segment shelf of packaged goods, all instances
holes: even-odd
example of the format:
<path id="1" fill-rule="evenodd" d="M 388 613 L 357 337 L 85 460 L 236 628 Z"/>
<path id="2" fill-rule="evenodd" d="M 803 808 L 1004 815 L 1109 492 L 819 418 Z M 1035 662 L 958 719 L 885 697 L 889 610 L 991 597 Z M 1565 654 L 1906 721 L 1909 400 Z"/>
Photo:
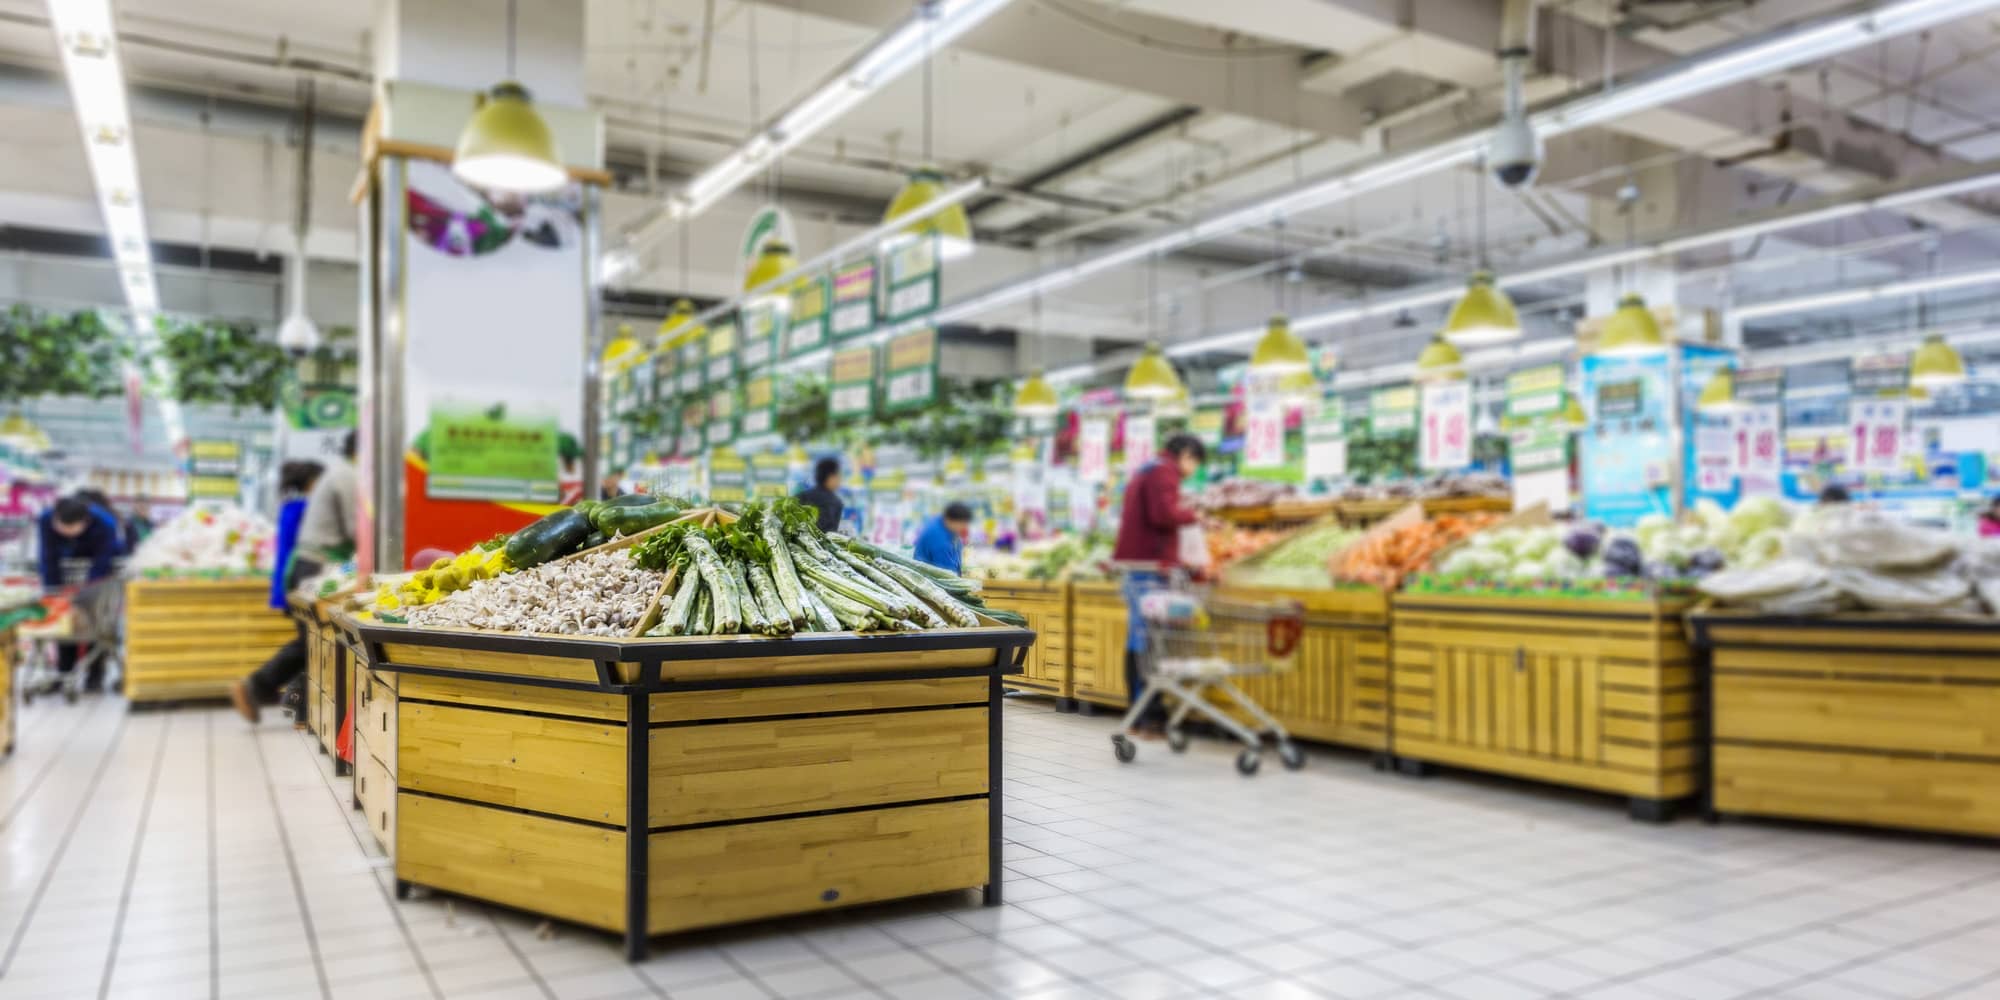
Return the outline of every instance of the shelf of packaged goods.
<path id="1" fill-rule="evenodd" d="M 1069 646 L 1071 627 L 1071 589 L 1069 583 L 1014 579 L 990 580 L 982 585 L 981 595 L 990 607 L 1017 612 L 1027 619 L 1027 628 L 1036 633 L 1035 644 L 1028 654 L 1021 673 L 1006 678 L 1005 685 L 1012 690 L 1050 695 L 1066 702 L 1074 697 Z"/>
<path id="2" fill-rule="evenodd" d="M 126 582 L 124 605 L 124 687 L 127 700 L 134 703 L 227 697 L 231 683 L 248 675 L 297 634 L 291 617 L 271 608 L 269 580 L 249 579 L 219 581 L 186 579 L 146 579 Z"/>
<path id="3" fill-rule="evenodd" d="M 1701 787 L 1694 665 L 1681 625 L 1685 600 L 1661 598 L 1592 600 L 1426 594 L 1396 596 L 1392 614 L 1391 751 L 1406 771 L 1431 762 L 1627 796 L 1635 818 L 1666 818 L 1677 803 Z"/>
<path id="4" fill-rule="evenodd" d="M 1000 884 L 1000 701 L 1003 679 L 1021 670 L 1035 633 L 1002 626 L 917 633 L 605 639 L 430 630 L 345 618 L 359 639 L 355 674 L 395 689 L 376 688 L 357 719 L 357 742 L 393 744 L 389 759 L 376 758 L 374 784 L 394 786 L 393 804 L 381 814 L 389 829 L 399 891 L 415 885 L 473 897 L 624 935 L 629 957 L 642 958 L 649 936 L 978 887 L 997 904 Z"/>
<path id="5" fill-rule="evenodd" d="M 1963 621 L 1919 621 L 1864 613 L 1815 620 L 1704 610 L 1689 617 L 1690 631 L 1705 664 L 1709 707 L 1710 809 L 1713 813 L 1776 817 L 1992 837 L 2000 836 L 2000 623 Z"/>
<path id="6" fill-rule="evenodd" d="M 1232 681 L 1297 738 L 1351 746 L 1380 753 L 1388 751 L 1389 605 L 1387 592 L 1377 588 L 1348 588 L 1313 591 L 1236 586 L 1217 589 L 1218 598 L 1251 604 L 1298 601 L 1306 614 L 1296 665 L 1287 672 L 1242 676 Z"/>

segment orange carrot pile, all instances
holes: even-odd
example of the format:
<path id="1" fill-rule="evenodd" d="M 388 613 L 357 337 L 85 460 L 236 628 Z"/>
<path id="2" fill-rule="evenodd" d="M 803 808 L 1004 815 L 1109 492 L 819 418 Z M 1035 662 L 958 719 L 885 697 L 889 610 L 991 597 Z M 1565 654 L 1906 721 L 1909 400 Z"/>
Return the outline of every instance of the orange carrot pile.
<path id="1" fill-rule="evenodd" d="M 1425 569 L 1438 552 L 1500 519 L 1501 514 L 1475 513 L 1466 515 L 1447 515 L 1409 524 L 1398 529 L 1369 534 L 1345 551 L 1334 556 L 1330 567 L 1338 580 L 1361 583 L 1392 589 L 1399 585 L 1404 576 Z"/>
<path id="2" fill-rule="evenodd" d="M 1203 529 L 1213 566 L 1223 566 L 1262 551 L 1283 537 L 1285 533 L 1277 530 L 1242 527 L 1212 519 Z"/>

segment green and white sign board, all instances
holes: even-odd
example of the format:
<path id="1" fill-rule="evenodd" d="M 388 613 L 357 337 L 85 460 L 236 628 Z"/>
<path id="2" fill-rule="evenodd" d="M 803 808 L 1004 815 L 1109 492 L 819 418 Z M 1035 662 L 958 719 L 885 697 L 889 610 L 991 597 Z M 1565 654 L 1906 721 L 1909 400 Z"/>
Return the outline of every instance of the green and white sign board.
<path id="1" fill-rule="evenodd" d="M 733 380 L 737 372 L 738 328 L 734 319 L 717 323 L 708 331 L 703 372 L 703 383 L 710 387 L 727 384 Z"/>
<path id="2" fill-rule="evenodd" d="M 837 350 L 832 359 L 830 379 L 829 412 L 833 419 L 846 419 L 871 415 L 873 407 L 874 371 L 874 348 L 865 345 Z"/>
<path id="3" fill-rule="evenodd" d="M 802 282 L 792 291 L 787 328 L 784 341 L 784 352 L 787 357 L 793 357 L 813 351 L 826 344 L 830 293 L 830 282 L 825 277 L 816 277 Z"/>
<path id="4" fill-rule="evenodd" d="M 776 498 L 785 496 L 788 492 L 789 474 L 789 459 L 781 452 L 764 452 L 751 457 L 751 478 L 754 496 L 758 498 Z"/>
<path id="5" fill-rule="evenodd" d="M 501 406 L 488 407 L 439 405 L 431 410 L 427 434 L 428 461 L 427 496 L 440 499 L 472 499 L 552 503 L 560 498 L 559 427 L 554 415 L 512 415 Z"/>
<path id="6" fill-rule="evenodd" d="M 725 385 L 712 390 L 709 397 L 708 420 L 704 435 L 706 445 L 711 449 L 722 447 L 732 442 L 736 436 L 736 401 L 733 387 Z"/>
<path id="7" fill-rule="evenodd" d="M 878 270 L 876 262 L 871 259 L 847 265 L 836 270 L 832 278 L 832 300 L 829 329 L 832 339 L 839 341 L 869 333 L 876 325 L 876 290 Z"/>
<path id="8" fill-rule="evenodd" d="M 909 239 L 886 252 L 887 292 L 884 320 L 894 323 L 928 314 L 936 308 L 939 300 L 941 270 L 936 238 Z"/>
<path id="9" fill-rule="evenodd" d="M 936 398 L 937 388 L 938 346 L 936 330 L 924 328 L 892 338 L 886 346 L 883 408 L 889 412 L 925 406 Z"/>
<path id="10" fill-rule="evenodd" d="M 1371 433 L 1376 435 L 1411 432 L 1417 427 L 1418 394 L 1415 386 L 1403 385 L 1376 391 L 1370 398 L 1369 416 Z"/>
<path id="11" fill-rule="evenodd" d="M 753 308 L 745 308 L 741 314 L 742 325 L 739 334 L 741 341 L 739 355 L 742 372 L 754 372 L 769 366 L 777 357 L 777 333 L 781 316 L 776 305 L 767 303 Z"/>
<path id="12" fill-rule="evenodd" d="M 772 376 L 765 375 L 747 380 L 744 385 L 743 409 L 739 427 L 742 436 L 748 438 L 772 434 L 775 430 L 775 382 Z"/>
<path id="13" fill-rule="evenodd" d="M 1505 386 L 1505 415 L 1516 420 L 1535 420 L 1555 415 L 1563 408 L 1565 376 L 1564 365 L 1552 364 L 1524 369 L 1507 375 Z"/>

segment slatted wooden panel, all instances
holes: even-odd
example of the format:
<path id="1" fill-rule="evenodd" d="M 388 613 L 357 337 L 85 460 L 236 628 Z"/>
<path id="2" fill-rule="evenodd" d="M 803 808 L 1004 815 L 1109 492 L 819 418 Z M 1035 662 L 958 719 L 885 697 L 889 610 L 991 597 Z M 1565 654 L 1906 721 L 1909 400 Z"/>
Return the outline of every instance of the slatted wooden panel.
<path id="1" fill-rule="evenodd" d="M 1677 799 L 1697 790 L 1699 754 L 1695 742 L 1695 691 L 1690 652 L 1681 633 L 1678 605 L 1649 602 L 1556 601 L 1500 598 L 1444 598 L 1429 595 L 1397 599 L 1394 616 L 1392 748 L 1396 755 L 1651 799 Z"/>
<path id="2" fill-rule="evenodd" d="M 742 718 L 765 718 L 841 712 L 861 712 L 943 705 L 985 705 L 990 697 L 988 678 L 971 677 L 817 684 L 662 693 L 650 696 L 650 717 L 652 722 L 680 722 Z"/>
<path id="3" fill-rule="evenodd" d="M 404 701 L 398 702 L 397 781 L 399 789 L 613 825 L 626 822 L 626 731 L 623 725 Z"/>
<path id="4" fill-rule="evenodd" d="M 126 698 L 136 701 L 226 697 L 231 683 L 244 677 L 297 635 L 293 621 L 285 614 L 270 608 L 268 581 L 143 580 L 126 583 L 124 668 Z"/>
<path id="5" fill-rule="evenodd" d="M 16 667 L 16 634 L 13 628 L 0 631 L 0 754 L 7 754 L 13 750 L 16 742 L 17 722 L 14 704 L 14 674 Z"/>
<path id="6" fill-rule="evenodd" d="M 996 580 L 984 584 L 982 596 L 990 606 L 1020 613 L 1027 619 L 1027 627 L 1037 633 L 1036 642 L 1029 652 L 1021 674 L 1008 676 L 1004 682 L 1010 688 L 1069 698 L 1075 693 L 1070 666 L 1069 636 L 1071 629 L 1071 589 L 1069 583 L 1025 580 Z"/>
<path id="7" fill-rule="evenodd" d="M 1381 751 L 1388 750 L 1389 641 L 1387 603 L 1384 591 L 1373 589 L 1316 592 L 1299 595 L 1308 611 L 1296 668 L 1286 673 L 1238 678 L 1235 682 L 1296 737 Z M 1251 602 L 1276 601 L 1291 595 L 1265 589 L 1233 587 L 1218 592 L 1221 598 Z"/>
<path id="8" fill-rule="evenodd" d="M 394 775 L 384 763 L 381 754 L 373 751 L 370 744 L 358 743 L 354 776 L 354 795 L 364 816 L 367 828 L 384 853 L 393 856 L 395 850 L 397 790 Z"/>
<path id="9" fill-rule="evenodd" d="M 399 795 L 396 810 L 396 868 L 399 879 L 611 931 L 624 929 L 625 835 L 622 831 L 410 794 Z"/>
<path id="10" fill-rule="evenodd" d="M 1720 811 L 1989 836 L 2000 835 L 2000 627 L 1937 626 L 1856 616 L 1801 628 L 1781 627 L 1747 616 L 1720 613 L 1699 615 L 1712 637 L 1714 805 Z"/>
<path id="11" fill-rule="evenodd" d="M 1128 612 L 1116 582 L 1078 582 L 1072 584 L 1071 627 L 1068 639 L 1073 697 L 1094 703 L 1123 708 L 1130 700 L 1124 672 L 1124 659 L 1128 636 Z"/>

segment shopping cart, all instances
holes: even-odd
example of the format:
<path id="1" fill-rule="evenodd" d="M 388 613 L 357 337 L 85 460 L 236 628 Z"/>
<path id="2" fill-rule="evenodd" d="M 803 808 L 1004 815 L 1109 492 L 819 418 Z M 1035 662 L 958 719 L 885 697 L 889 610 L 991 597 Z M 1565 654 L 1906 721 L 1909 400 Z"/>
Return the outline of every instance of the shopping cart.
<path id="1" fill-rule="evenodd" d="M 1254 603 L 1216 598 L 1204 589 L 1151 573 L 1127 574 L 1126 594 L 1138 607 L 1132 627 L 1142 632 L 1137 664 L 1145 688 L 1135 696 L 1118 733 L 1111 738 L 1118 761 L 1131 762 L 1136 756 L 1137 744 L 1126 735 L 1155 699 L 1173 699 L 1165 734 L 1170 749 L 1177 753 L 1188 748 L 1188 736 L 1182 727 L 1190 713 L 1196 713 L 1246 746 L 1236 759 L 1237 769 L 1246 776 L 1257 772 L 1265 739 L 1274 742 L 1282 763 L 1290 770 L 1304 766 L 1305 756 L 1280 723 L 1231 680 L 1236 677 L 1287 671 L 1295 666 L 1304 623 L 1303 608 L 1296 600 Z M 1217 693 L 1257 724 L 1254 728 L 1210 699 Z"/>
<path id="2" fill-rule="evenodd" d="M 96 669 L 109 685 L 117 682 L 122 619 L 122 587 L 116 575 L 44 598 L 45 618 L 39 622 L 22 624 L 18 632 L 27 649 L 22 661 L 21 695 L 24 706 L 37 697 L 61 695 L 66 702 L 75 703 L 89 673 Z M 80 647 L 75 667 L 67 675 L 59 671 L 57 647 L 66 644 Z"/>

